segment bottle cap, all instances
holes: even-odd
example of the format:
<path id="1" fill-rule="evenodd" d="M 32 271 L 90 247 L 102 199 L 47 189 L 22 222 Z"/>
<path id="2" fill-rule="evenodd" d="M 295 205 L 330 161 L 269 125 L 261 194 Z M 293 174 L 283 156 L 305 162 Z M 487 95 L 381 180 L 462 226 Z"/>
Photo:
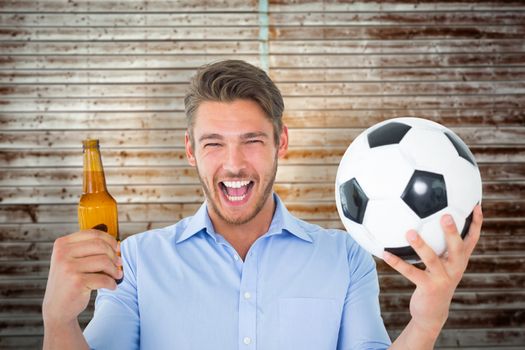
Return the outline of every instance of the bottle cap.
<path id="1" fill-rule="evenodd" d="M 88 148 L 98 148 L 99 146 L 99 140 L 97 139 L 86 139 L 82 141 L 84 150 L 85 149 Z"/>

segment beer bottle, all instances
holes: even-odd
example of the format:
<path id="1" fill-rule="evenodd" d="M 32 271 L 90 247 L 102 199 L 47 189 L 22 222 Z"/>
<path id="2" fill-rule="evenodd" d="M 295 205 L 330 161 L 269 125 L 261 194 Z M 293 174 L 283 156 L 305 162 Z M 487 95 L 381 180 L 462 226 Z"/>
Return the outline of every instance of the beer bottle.
<path id="1" fill-rule="evenodd" d="M 119 241 L 118 217 L 117 204 L 115 200 L 107 190 L 98 139 L 88 139 L 83 141 L 83 192 L 78 207 L 78 215 L 79 225 L 81 230 L 90 229 L 95 229 L 106 232 Z M 116 281 L 120 283 L 122 279 Z"/>

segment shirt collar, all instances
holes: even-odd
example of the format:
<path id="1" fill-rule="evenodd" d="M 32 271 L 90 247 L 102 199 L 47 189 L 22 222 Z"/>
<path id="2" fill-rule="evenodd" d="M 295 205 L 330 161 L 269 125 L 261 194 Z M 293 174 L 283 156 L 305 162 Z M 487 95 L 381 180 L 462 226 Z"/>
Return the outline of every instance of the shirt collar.
<path id="1" fill-rule="evenodd" d="M 272 221 L 268 231 L 265 235 L 270 236 L 272 235 L 283 234 L 285 231 L 299 238 L 308 242 L 314 242 L 310 236 L 300 224 L 300 221 L 291 214 L 289 212 L 277 194 L 275 192 L 273 196 L 276 204 L 276 207 Z M 206 232 L 215 238 L 216 234 L 207 209 L 207 202 L 205 201 L 194 215 L 189 220 L 187 226 L 176 241 L 177 244 L 193 236 L 202 231 Z"/>
<path id="2" fill-rule="evenodd" d="M 308 242 L 313 242 L 311 236 L 306 232 L 305 228 L 301 226 L 300 220 L 293 216 L 288 210 L 277 194 L 274 194 L 274 199 L 276 203 L 276 208 L 273 219 L 267 234 L 268 236 L 272 235 L 281 234 L 285 231 L 299 238 Z"/>

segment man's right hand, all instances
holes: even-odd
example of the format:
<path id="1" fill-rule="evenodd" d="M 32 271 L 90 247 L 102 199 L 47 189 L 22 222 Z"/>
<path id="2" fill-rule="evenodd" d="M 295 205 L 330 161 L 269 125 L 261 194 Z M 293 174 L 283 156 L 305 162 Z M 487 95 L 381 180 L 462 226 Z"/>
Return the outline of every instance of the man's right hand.
<path id="1" fill-rule="evenodd" d="M 101 288 L 116 289 L 116 280 L 122 278 L 123 274 L 119 266 L 122 266 L 122 261 L 118 254 L 120 247 L 116 240 L 107 233 L 96 230 L 84 230 L 57 239 L 54 243 L 46 289 L 43 304 L 43 316 L 45 328 L 65 328 L 73 324 L 78 325 L 77 317 L 88 305 L 92 290 Z"/>

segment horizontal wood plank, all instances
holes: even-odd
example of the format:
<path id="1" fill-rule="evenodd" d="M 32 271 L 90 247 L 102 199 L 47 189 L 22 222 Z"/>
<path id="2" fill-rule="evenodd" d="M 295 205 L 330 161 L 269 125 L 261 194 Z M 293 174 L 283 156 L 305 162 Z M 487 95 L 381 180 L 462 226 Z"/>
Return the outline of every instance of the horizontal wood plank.
<path id="1" fill-rule="evenodd" d="M 12 168 L 23 167 L 37 168 L 44 171 L 40 173 L 35 170 L 34 177 L 46 176 L 46 168 L 79 168 L 74 172 L 78 177 L 82 161 L 81 150 L 77 146 L 76 149 L 5 149 L 0 151 L 0 167 Z M 104 165 L 107 171 L 115 172 L 114 167 L 124 168 L 129 167 L 179 167 L 188 165 L 185 152 L 182 148 L 159 149 L 135 148 L 108 148 L 104 146 L 102 153 Z M 474 154 L 483 175 L 483 179 L 518 179 L 522 177 L 525 160 L 525 146 L 476 146 L 470 147 Z M 320 177 L 326 181 L 333 180 L 337 170 L 334 166 L 338 165 L 347 147 L 308 147 L 300 148 L 293 147 L 288 150 L 287 154 L 280 162 L 280 172 L 283 165 L 306 165 L 315 166 L 313 173 L 321 175 L 325 174 L 330 177 Z M 1 178 L 10 177 L 8 168 Z M 321 168 L 317 166 L 321 164 L 329 167 Z M 72 175 L 73 169 L 64 180 Z M 119 169 L 125 172 L 129 170 Z"/>
<path id="2" fill-rule="evenodd" d="M 475 94 L 460 96 L 436 95 L 405 95 L 399 96 L 395 95 L 347 96 L 332 96 L 312 97 L 284 96 L 284 102 L 289 112 L 297 110 L 340 110 L 344 109 L 353 110 L 370 110 L 393 109 L 400 111 L 417 109 L 424 110 L 434 109 L 438 111 L 442 109 L 518 109 L 525 108 L 525 99 L 522 94 L 506 95 L 489 95 Z M 139 111 L 184 111 L 183 97 L 158 97 L 144 98 L 73 98 L 69 99 L 51 98 L 32 99 L 28 98 L 0 99 L 3 112 L 67 112 L 71 113 L 80 112 L 106 112 L 110 111 L 131 113 Z"/>
<path id="3" fill-rule="evenodd" d="M 485 258 L 490 261 L 495 261 L 496 265 L 500 264 L 501 269 L 524 260 L 525 258 L 519 255 L 525 250 L 525 236 L 517 236 L 513 237 L 505 236 L 498 238 L 482 235 L 479 246 L 477 247 L 471 260 L 471 267 L 470 272 L 484 272 L 488 268 L 482 259 Z M 16 261 L 49 261 L 53 245 L 53 242 L 4 242 L 0 244 L 0 261 L 7 263 L 3 267 L 16 265 Z M 381 262 L 379 266 L 380 271 L 386 271 L 389 269 Z M 68 232 L 62 232 L 63 235 Z"/>
<path id="4" fill-rule="evenodd" d="M 495 308 L 506 310 L 514 310 L 523 308 L 525 304 L 525 292 L 521 291 L 513 291 L 508 293 L 496 292 L 463 292 L 459 291 L 453 296 L 451 307 L 451 313 L 460 312 L 467 312 L 481 310 L 485 310 L 489 311 Z M 0 319 L 7 319 L 11 317 L 19 317 L 23 314 L 26 317 L 37 317 L 41 314 L 42 306 L 42 298 L 12 298 L 8 299 L 0 299 Z M 403 312 L 409 309 L 410 292 L 401 294 L 384 294 L 380 295 L 380 306 L 382 310 L 390 310 L 390 312 Z"/>
<path id="5" fill-rule="evenodd" d="M 184 136 L 185 130 L 177 129 L 170 130 L 121 130 L 117 131 L 109 130 L 71 130 L 67 132 L 61 131 L 47 131 L 43 133 L 39 131 L 0 131 L 0 143 L 4 144 L 6 148 L 29 148 L 48 147 L 69 148 L 78 147 L 79 140 L 90 138 L 100 139 L 100 143 L 108 147 L 159 147 L 184 147 Z M 341 129 L 323 128 L 295 129 L 289 128 L 289 142 L 296 147 L 302 146 L 306 147 L 317 146 L 333 146 L 346 147 L 362 132 L 363 128 L 349 128 Z M 525 126 L 517 127 L 506 127 L 502 126 L 494 129 L 481 129 L 474 127 L 455 127 L 451 129 L 460 136 L 467 145 L 515 144 L 516 145 L 523 145 L 525 141 Z"/>
<path id="6" fill-rule="evenodd" d="M 268 42 L 268 49 L 270 54 L 384 54 L 432 53 L 436 54 L 447 53 L 461 53 L 520 52 L 525 51 L 525 45 L 521 39 L 445 40 L 398 40 L 394 41 L 386 40 L 328 40 L 280 40 Z M 124 55 L 135 54 L 184 54 L 217 54 L 236 53 L 241 54 L 258 53 L 259 43 L 254 41 L 238 41 L 220 40 L 208 41 L 201 40 L 167 41 L 145 41 L 141 40 L 113 42 L 97 41 L 84 42 L 74 41 L 12 41 L 0 42 L 0 50 L 5 55 L 37 54 L 42 55 L 93 55 L 116 54 Z M 238 21 L 245 21 L 248 15 L 242 16 L 231 14 Z M 188 21 L 199 20 L 203 14 L 198 16 L 188 17 Z M 225 13 L 218 16 L 229 20 Z M 117 15 L 116 20 L 122 21 L 122 17 Z"/>
<path id="7" fill-rule="evenodd" d="M 84 55 L 74 56 L 55 55 L 31 56 L 22 55 L 0 56 L 0 69 L 14 69 L 19 70 L 24 69 L 99 69 L 111 70 L 124 68 L 125 69 L 131 69 L 135 68 L 144 69 L 153 68 L 157 70 L 159 69 L 190 68 L 195 69 L 203 65 L 214 61 L 230 59 L 238 59 L 246 61 L 259 66 L 259 57 L 256 53 L 249 55 L 238 55 L 230 53 L 221 55 L 217 54 L 191 55 L 176 56 L 164 55 L 105 55 L 99 56 L 95 55 L 89 56 Z"/>
<path id="8" fill-rule="evenodd" d="M 520 327 L 525 321 L 525 313 L 521 310 L 517 309 L 509 310 L 498 310 L 500 309 L 489 312 L 484 310 L 451 312 L 450 313 L 444 327 L 449 328 L 461 329 L 462 328 L 482 328 L 490 326 L 503 328 L 506 327 Z M 408 323 L 411 317 L 408 311 L 403 312 L 383 312 L 382 315 L 385 325 L 389 329 L 403 329 Z"/>
<path id="9" fill-rule="evenodd" d="M 476 53 L 459 53 L 426 55 L 422 54 L 404 55 L 395 55 L 391 54 L 377 55 L 366 54 L 360 55 L 346 55 L 342 54 L 334 55 L 274 55 L 270 56 L 270 67 L 275 68 L 289 68 L 299 66 L 305 68 L 332 68 L 336 67 L 347 68 L 361 68 L 380 67 L 384 68 L 393 67 L 406 67 L 439 68 L 444 66 L 451 67 L 465 66 L 510 65 L 522 66 L 525 58 L 525 53 L 489 53 L 481 55 Z M 23 67 L 28 66 L 29 69 L 32 66 L 31 59 L 16 59 L 18 56 L 9 56 L 14 61 L 19 62 Z"/>
<path id="10" fill-rule="evenodd" d="M 306 12 L 302 13 L 292 12 L 285 13 L 279 12 L 269 12 L 269 25 L 278 27 L 285 26 L 380 26 L 400 25 L 421 26 L 436 25 L 460 25 L 464 26 L 473 25 L 481 26 L 492 25 L 521 25 L 525 19 L 525 14 L 515 11 L 474 11 L 462 12 L 438 11 L 414 12 Z M 39 14 L 25 13 L 0 14 L 0 22 L 5 26 L 72 26 L 79 27 L 96 26 L 123 27 L 161 26 L 165 27 L 178 26 L 226 26 L 230 25 L 243 26 L 258 26 L 258 14 L 246 12 L 241 15 L 237 13 L 215 13 L 211 12 L 195 14 L 190 12 L 182 13 L 101 13 L 97 14 L 83 13 L 44 13 Z"/>
<path id="11" fill-rule="evenodd" d="M 120 68 L 112 70 L 85 68 L 80 70 L 70 69 L 40 69 L 9 70 L 11 69 L 0 70 L 0 83 L 21 83 L 30 84 L 35 82 L 35 79 L 41 83 L 51 83 L 90 84 L 93 82 L 102 83 L 146 83 L 150 82 L 163 83 L 187 83 L 195 73 L 195 68 L 183 68 L 179 67 L 161 68 L 158 69 L 154 67 L 148 68 L 144 67 L 138 68 Z M 509 74 L 507 69 L 500 74 Z M 518 70 L 515 74 L 520 74 Z"/>
<path id="12" fill-rule="evenodd" d="M 520 39 L 525 33 L 525 26 L 522 24 L 511 26 L 462 26 L 440 25 L 410 26 L 397 25 L 395 26 L 360 26 L 356 27 L 350 26 L 323 26 L 311 27 L 307 26 L 287 27 L 272 27 L 270 30 L 270 40 L 303 40 L 305 37 L 317 40 L 328 37 L 334 39 L 383 40 L 421 40 L 438 39 L 442 40 L 455 39 Z"/>
<path id="13" fill-rule="evenodd" d="M 0 224 L 0 241 L 5 242 L 52 242 L 57 238 L 67 233 L 76 232 L 79 228 L 76 222 L 68 223 L 28 223 L 16 224 L 10 223 Z M 525 219 L 495 219 L 487 218 L 483 223 L 481 240 L 476 249 L 485 252 L 495 252 L 501 250 L 512 250 L 512 248 L 499 248 L 500 246 L 505 247 L 512 244 L 512 237 L 516 236 L 520 240 L 520 236 L 525 236 Z M 144 222 L 120 222 L 121 240 L 131 235 L 153 229 L 173 225 L 173 221 L 162 222 L 158 220 Z M 332 220 L 308 220 L 312 223 L 328 229 L 345 229 L 338 217 Z"/>
<path id="14" fill-rule="evenodd" d="M 523 313 L 518 310 L 495 310 L 489 313 L 483 310 L 471 310 L 468 312 L 451 312 L 445 327 L 457 329 L 465 329 L 477 327 L 485 327 L 489 325 L 496 325 L 503 328 L 518 327 L 523 321 Z M 37 317 L 27 317 L 25 323 L 19 318 L 7 318 L 0 319 L 0 336 L 7 335 L 23 335 L 25 332 L 38 333 L 42 332 L 42 321 Z M 408 322 L 411 316 L 406 312 L 383 312 L 382 315 L 385 325 L 389 329 L 402 329 Z M 85 324 L 92 312 L 86 312 L 82 323 Z"/>
<path id="15" fill-rule="evenodd" d="M 313 26 L 317 27 L 322 26 L 377 26 L 381 27 L 388 26 L 457 26 L 455 25 L 467 26 L 471 25 L 482 26 L 494 25 L 501 26 L 522 25 L 525 21 L 525 15 L 523 12 L 511 11 L 501 11 L 497 12 L 491 11 L 441 11 L 417 11 L 403 12 L 399 11 L 393 12 L 388 11 L 374 12 L 341 11 L 333 12 L 320 12 L 316 11 L 302 12 L 270 12 L 269 17 L 270 25 L 277 27 L 302 26 L 303 27 Z"/>
<path id="16" fill-rule="evenodd" d="M 161 12 L 165 13 L 174 12 L 235 12 L 258 11 L 257 2 L 254 0 L 230 0 L 227 2 L 205 2 L 201 3 L 190 0 L 155 1 L 135 0 L 127 0 L 123 2 L 116 0 L 99 1 L 85 0 L 47 0 L 43 3 L 36 3 L 32 0 L 5 0 L 0 3 L 0 12 L 18 12 L 22 13 L 29 12 L 73 13 L 81 12 L 88 13 L 96 13 L 100 12 L 107 13 L 138 13 Z"/>
<path id="17" fill-rule="evenodd" d="M 182 167 L 107 167 L 105 171 L 107 182 L 110 187 L 117 186 L 127 186 L 131 189 L 135 186 L 152 185 L 168 185 L 175 186 L 191 184 L 195 185 L 199 184 L 197 174 L 194 168 L 189 166 Z M 35 186 L 64 186 L 69 193 L 82 187 L 82 170 L 79 164 L 75 167 L 68 168 L 64 167 L 56 168 L 51 167 L 39 169 L 31 168 L 0 169 L 0 189 L 4 191 L 15 190 L 15 186 L 24 187 L 26 191 Z M 321 186 L 333 185 L 338 168 L 337 164 L 305 164 L 301 165 L 281 164 L 277 171 L 277 183 L 281 186 L 288 186 L 293 183 L 299 183 L 294 187 L 322 185 Z M 514 164 L 480 164 L 481 176 L 486 186 L 484 192 L 490 195 L 519 188 L 525 179 L 525 164 L 519 163 Z M 330 189 L 327 187 L 323 187 L 323 192 Z M 503 188 L 497 188 L 498 184 L 502 184 Z"/>
<path id="18" fill-rule="evenodd" d="M 75 204 L 14 204 L 10 205 L 0 205 L 0 222 L 9 222 L 13 224 L 36 223 L 72 223 L 77 221 L 77 209 Z M 119 208 L 119 219 L 123 222 L 147 222 L 151 221 L 176 222 L 184 217 L 192 215 L 200 205 L 201 200 L 191 203 L 120 203 Z M 291 213 L 304 220 L 337 220 L 338 216 L 335 202 L 325 202 L 311 201 L 309 202 L 291 202 L 286 204 Z M 519 200 L 499 201 L 487 200 L 483 202 L 484 217 L 488 219 L 497 218 L 512 218 L 525 216 L 525 201 Z"/>
<path id="19" fill-rule="evenodd" d="M 215 27 L 211 26 L 193 27 L 128 27 L 124 28 L 120 27 L 78 27 L 74 28 L 66 27 L 28 27 L 4 27 L 0 28 L 0 41 L 24 41 L 28 40 L 37 41 L 46 41 L 50 40 L 67 41 L 109 41 L 166 40 L 257 40 L 259 33 L 259 28 L 252 26 L 227 26 Z M 515 38 L 514 32 L 519 32 L 517 29 L 508 33 L 501 33 L 493 38 Z"/>
<path id="20" fill-rule="evenodd" d="M 60 26 L 77 27 L 132 27 L 136 28 L 145 27 L 197 27 L 254 26 L 259 25 L 259 16 L 257 12 L 231 13 L 217 13 L 209 12 L 193 13 L 189 12 L 183 13 L 99 13 L 95 14 L 83 13 L 26 13 L 14 13 L 8 14 L 0 12 L 0 23 L 5 27 L 56 27 Z M 511 25 L 519 16 L 519 14 L 503 13 L 497 18 Z M 474 24 L 481 20 L 491 18 L 487 15 L 480 14 L 469 17 L 465 16 L 464 24 L 469 21 Z M 42 6 L 49 5 L 47 1 Z M 147 3 L 148 7 L 152 1 Z"/>
<path id="21" fill-rule="evenodd" d="M 404 116 L 417 116 L 437 122 L 449 127 L 468 126 L 520 126 L 525 124 L 525 111 L 519 110 L 510 111 L 506 109 L 499 110 L 491 109 L 480 109 L 436 110 L 407 109 L 403 110 L 309 110 L 284 111 L 283 122 L 290 128 L 365 128 L 388 119 Z M 64 112 L 0 112 L 0 124 L 3 130 L 32 130 L 45 126 L 47 130 L 68 129 L 186 129 L 186 117 L 182 111 L 164 112 L 138 112 L 76 112 L 72 113 Z"/>
<path id="22" fill-rule="evenodd" d="M 371 82 L 343 83 L 327 82 L 293 83 L 278 83 L 277 85 L 283 95 L 290 96 L 344 96 L 350 98 L 354 96 L 417 95 L 434 95 L 497 94 L 525 94 L 525 81 L 486 81 L 484 82 L 387 82 L 379 83 Z M 185 83 L 165 84 L 158 84 L 153 82 L 146 84 L 91 84 L 87 85 L 55 84 L 34 84 L 28 85 L 6 84 L 1 87 L 0 92 L 6 98 L 53 98 L 57 97 L 64 98 L 112 98 L 131 97 L 135 98 L 144 96 L 153 97 L 184 97 L 190 85 Z"/>
<path id="23" fill-rule="evenodd" d="M 313 68 L 368 68 L 413 67 L 430 68 L 453 67 L 492 66 L 497 65 L 522 66 L 525 58 L 525 53 L 519 52 L 517 53 L 487 53 L 482 55 L 475 53 L 447 53 L 431 55 L 422 54 L 406 55 L 385 54 L 381 55 L 363 54 L 347 55 L 343 54 L 333 55 L 273 55 L 269 57 L 270 68 L 290 68 L 294 67 Z M 123 67 L 144 69 L 150 67 L 156 69 L 189 68 L 196 68 L 211 61 L 230 59 L 241 59 L 258 65 L 258 55 L 207 54 L 205 55 L 186 55 L 182 56 L 166 55 L 83 55 L 75 56 L 53 55 L 32 56 L 22 55 L 0 56 L 0 69 L 14 69 L 18 70 L 43 68 L 48 69 L 118 69 Z"/>
<path id="24" fill-rule="evenodd" d="M 197 202 L 204 199 L 202 188 L 195 175 L 190 184 L 181 184 L 176 182 L 165 184 L 130 183 L 124 184 L 112 184 L 108 189 L 119 203 L 172 203 Z M 276 193 L 285 201 L 322 202 L 334 202 L 334 182 L 318 182 L 320 174 L 298 172 L 291 168 L 292 174 L 288 174 L 277 176 L 275 188 Z M 48 186 L 0 187 L 0 203 L 5 204 L 76 204 L 82 191 L 82 185 L 74 186 L 61 185 L 57 186 Z M 515 182 L 492 182 L 484 181 L 483 186 L 483 201 L 490 200 L 520 200 L 525 192 L 525 181 Z M 294 183 L 289 183 L 285 177 L 287 175 L 293 178 Z"/>
<path id="25" fill-rule="evenodd" d="M 523 9 L 523 3 L 518 0 L 510 0 L 503 3 L 501 1 L 487 0 L 476 1 L 475 7 L 473 7 L 472 1 L 466 0 L 442 1 L 431 1 L 405 0 L 402 2 L 389 0 L 355 1 L 350 2 L 344 1 L 334 1 L 324 2 L 321 9 L 317 0 L 296 0 L 292 2 L 285 0 L 273 0 L 269 10 L 272 12 L 308 12 L 313 11 L 332 12 L 355 12 L 360 11 L 371 12 L 400 12 L 411 11 L 415 12 L 438 11 L 486 11 Z"/>
<path id="26" fill-rule="evenodd" d="M 294 67 L 290 65 L 286 67 L 271 67 L 270 76 L 277 82 L 314 82 L 318 81 L 329 82 L 344 82 L 401 81 L 480 81 L 493 80 L 522 81 L 525 76 L 525 68 L 521 66 L 481 66 L 471 67 L 467 66 L 457 67 L 452 67 L 447 64 L 434 67 L 427 67 L 419 65 L 408 67 L 346 67 L 351 64 L 356 64 L 355 60 L 349 60 L 343 67 Z M 9 75 L 0 73 L 0 79 L 7 81 L 7 77 L 19 79 L 24 79 L 24 72 L 13 72 Z M 45 72 L 36 73 L 42 79 L 52 79 L 47 77 Z M 79 74 L 71 72 L 69 74 Z"/>
<path id="27" fill-rule="evenodd" d="M 22 262 L 15 265 L 11 262 L 4 262 L 0 261 L 0 275 L 2 278 L 0 281 L 0 298 L 42 298 L 44 294 L 49 267 L 49 262 L 45 261 L 34 261 Z M 458 287 L 458 291 L 468 291 L 476 293 L 482 291 L 498 291 L 511 290 L 522 291 L 523 283 L 525 283 L 525 273 L 518 273 L 506 272 L 504 268 L 491 273 L 473 273 L 467 272 L 463 277 Z M 405 293 L 413 291 L 414 285 L 403 276 L 395 272 L 389 271 L 379 271 L 379 283 L 382 291 L 397 292 Z M 468 270 L 473 270 L 475 266 L 470 266 Z M 20 277 L 16 277 L 15 273 L 21 273 Z M 499 267 L 503 265 L 503 261 Z"/>
<path id="28" fill-rule="evenodd" d="M 195 55 L 204 54 L 229 54 L 233 53 L 245 55 L 258 53 L 259 43 L 255 41 L 211 40 L 200 39 L 192 41 L 191 40 L 143 41 L 144 40 L 115 42 L 111 41 L 94 42 L 90 41 L 85 42 L 73 41 L 8 41 L 0 42 L 0 51 L 5 55 L 96 55 L 133 55 L 137 54 L 160 55 L 186 55 L 190 54 Z M 509 43 L 505 46 L 505 50 L 519 51 L 518 44 Z M 245 18 L 244 16 L 232 15 L 241 20 Z M 494 42 L 491 46 L 498 45 L 504 45 Z"/>
<path id="29" fill-rule="evenodd" d="M 432 68 L 419 66 L 401 67 L 349 67 L 289 67 L 283 68 L 271 67 L 269 73 L 272 79 L 276 82 L 339 82 L 420 81 L 493 81 L 497 80 L 516 81 L 522 81 L 525 77 L 525 66 L 476 66 L 450 67 L 444 65 Z M 79 68 L 54 68 L 45 67 L 45 69 L 30 68 L 18 69 L 14 67 L 0 70 L 0 82 L 6 84 L 15 83 L 34 84 L 36 79 L 39 83 L 51 84 L 56 83 L 81 84 L 106 83 L 187 83 L 195 72 L 195 67 L 181 67 L 177 60 L 177 66 L 161 67 L 153 65 L 131 68 L 121 66 L 111 69 L 92 67 L 85 65 Z M 224 57 L 213 54 L 210 61 L 215 57 Z"/>

